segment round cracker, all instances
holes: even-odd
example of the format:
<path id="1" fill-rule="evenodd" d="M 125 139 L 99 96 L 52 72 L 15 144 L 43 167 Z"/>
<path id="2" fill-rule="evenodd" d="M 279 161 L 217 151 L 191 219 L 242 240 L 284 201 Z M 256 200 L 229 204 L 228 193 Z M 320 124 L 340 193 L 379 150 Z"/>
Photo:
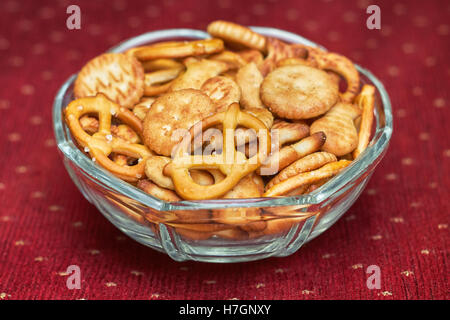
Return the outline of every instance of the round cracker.
<path id="1" fill-rule="evenodd" d="M 111 100 L 123 107 L 132 108 L 140 99 L 143 95 L 144 91 L 144 70 L 141 64 L 136 58 L 120 53 L 106 53 L 92 59 L 83 67 L 78 75 L 74 85 L 74 94 L 77 99 L 89 96 L 94 96 L 98 93 L 103 93 Z"/>
<path id="2" fill-rule="evenodd" d="M 184 89 L 168 93 L 156 99 L 147 113 L 143 123 L 143 135 L 145 144 L 152 150 L 161 155 L 170 156 L 174 147 L 182 140 L 179 129 L 188 130 L 196 123 L 206 117 L 216 112 L 216 106 L 208 96 L 199 90 L 191 89 Z"/>
<path id="3" fill-rule="evenodd" d="M 236 82 L 229 78 L 221 76 L 217 76 L 212 78 L 211 78 L 204 82 L 201 88 L 202 91 L 207 94 L 216 105 L 218 113 L 226 110 L 229 105 L 240 100 L 241 92 Z"/>
<path id="4" fill-rule="evenodd" d="M 310 67 L 301 65 L 289 65 L 276 69 L 267 75 L 261 86 L 261 97 L 262 101 L 270 110 L 281 118 L 294 119 L 306 119 L 315 117 L 323 114 L 329 110 L 337 101 L 339 96 L 339 92 L 337 84 L 324 71 Z"/>

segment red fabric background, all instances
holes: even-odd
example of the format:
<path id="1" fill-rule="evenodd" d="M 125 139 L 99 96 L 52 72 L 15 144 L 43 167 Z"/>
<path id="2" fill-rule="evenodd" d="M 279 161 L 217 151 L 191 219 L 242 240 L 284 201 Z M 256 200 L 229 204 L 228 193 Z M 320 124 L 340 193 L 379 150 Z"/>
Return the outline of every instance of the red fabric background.
<path id="1" fill-rule="evenodd" d="M 31 1 L 5 0 L 0 2 L 0 111 L 1 123 L 0 146 L 0 299 L 273 299 L 449 299 L 448 245 L 449 235 L 449 175 L 450 143 L 448 139 L 450 56 L 450 3 L 446 1 L 373 1 L 381 7 L 381 30 L 367 30 L 365 9 L 372 1 L 233 1 L 229 0 L 213 1 Z M 295 32 L 348 56 L 369 69 L 383 81 L 391 97 L 394 111 L 395 127 L 390 149 L 358 201 L 332 228 L 291 256 L 241 264 L 221 265 L 189 262 L 179 263 L 124 236 L 81 196 L 65 171 L 54 144 L 51 117 L 52 100 L 59 86 L 88 60 L 120 41 L 150 30 L 181 27 L 205 29 L 208 22 L 220 18 L 254 25 L 271 26 Z M 82 290 L 67 290 L 64 272 L 69 264 L 79 265 L 82 273 Z M 78 3 L 82 13 L 82 29 L 77 31 L 66 30 L 66 6 Z M 381 290 L 368 290 L 366 268 L 373 264 L 381 267 Z"/>

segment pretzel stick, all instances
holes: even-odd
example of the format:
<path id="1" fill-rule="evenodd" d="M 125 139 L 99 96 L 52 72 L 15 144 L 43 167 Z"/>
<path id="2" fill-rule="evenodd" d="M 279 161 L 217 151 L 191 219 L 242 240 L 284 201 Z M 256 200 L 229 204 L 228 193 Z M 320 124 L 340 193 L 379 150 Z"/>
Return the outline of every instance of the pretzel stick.
<path id="1" fill-rule="evenodd" d="M 315 152 L 304 157 L 296 161 L 284 169 L 275 176 L 266 186 L 266 190 L 270 189 L 273 186 L 295 175 L 306 172 L 314 170 L 328 163 L 332 162 L 337 161 L 336 156 L 330 153 L 324 152 Z"/>
<path id="2" fill-rule="evenodd" d="M 310 184 L 318 181 L 324 179 L 334 176 L 351 163 L 351 161 L 345 160 L 341 160 L 335 162 L 329 163 L 318 169 L 313 171 L 298 174 L 298 175 L 289 178 L 273 186 L 266 191 L 263 196 L 266 197 L 270 197 L 281 196 L 286 194 L 291 191 L 304 185 Z"/>
<path id="3" fill-rule="evenodd" d="M 265 163 L 257 172 L 261 175 L 271 175 L 278 171 L 283 169 L 289 165 L 293 162 L 303 157 L 320 149 L 326 139 L 326 135 L 322 132 L 317 132 L 305 138 L 294 144 L 284 147 L 278 152 L 270 156 Z"/>
<path id="4" fill-rule="evenodd" d="M 139 59 L 143 61 L 162 58 L 179 58 L 191 56 L 197 56 L 216 53 L 223 51 L 224 47 L 223 41 L 219 39 L 206 39 L 202 40 L 177 42 L 168 42 L 134 48 L 129 52 Z"/>
<path id="5" fill-rule="evenodd" d="M 364 85 L 362 89 L 360 94 L 356 97 L 355 102 L 362 108 L 361 123 L 359 133 L 359 137 L 358 144 L 356 148 L 353 152 L 353 157 L 356 159 L 367 147 L 370 139 L 373 120 L 374 118 L 374 100 L 375 88 L 370 85 Z"/>

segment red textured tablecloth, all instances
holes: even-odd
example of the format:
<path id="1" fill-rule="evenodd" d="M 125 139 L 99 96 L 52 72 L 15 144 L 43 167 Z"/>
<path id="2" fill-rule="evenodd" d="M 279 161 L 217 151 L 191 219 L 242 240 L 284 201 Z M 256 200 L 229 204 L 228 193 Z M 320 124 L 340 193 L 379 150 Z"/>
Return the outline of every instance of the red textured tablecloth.
<path id="1" fill-rule="evenodd" d="M 247 1 L 167 1 L 33 1 L 1 0 L 0 5 L 0 160 L 0 299 L 314 299 L 449 299 L 449 272 L 448 268 L 450 160 L 449 122 L 450 38 L 450 3 L 446 1 Z M 59 86 L 88 60 L 120 41 L 150 30 L 183 27 L 204 29 L 210 21 L 220 18 L 250 25 L 271 26 L 295 32 L 349 57 L 370 70 L 385 84 L 392 100 L 395 128 L 389 151 L 375 172 L 365 191 L 349 211 L 329 230 L 291 256 L 241 264 L 221 265 L 189 262 L 179 263 L 124 236 L 84 199 L 65 171 L 55 145 L 51 121 L 52 100 Z M 75 3 L 81 7 L 81 30 L 66 30 L 66 7 Z M 67 290 L 65 269 L 71 264 L 81 266 L 81 290 Z M 381 30 L 368 30 L 366 8 L 371 3 L 381 7 Z M 366 268 L 375 264 L 381 269 L 381 289 L 368 290 Z"/>

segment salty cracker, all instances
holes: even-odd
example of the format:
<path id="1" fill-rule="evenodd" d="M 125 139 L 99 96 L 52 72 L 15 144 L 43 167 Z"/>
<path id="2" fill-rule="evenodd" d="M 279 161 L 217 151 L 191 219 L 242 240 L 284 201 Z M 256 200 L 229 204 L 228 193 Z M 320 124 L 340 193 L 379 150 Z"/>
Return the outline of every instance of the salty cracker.
<path id="1" fill-rule="evenodd" d="M 334 176 L 351 163 L 351 161 L 345 160 L 341 160 L 333 162 L 327 164 L 318 169 L 312 171 L 301 173 L 297 175 L 291 177 L 279 183 L 274 185 L 265 192 L 263 196 L 268 197 L 282 196 L 293 190 L 302 186 L 302 185 L 306 185 Z"/>
<path id="2" fill-rule="evenodd" d="M 170 156 L 174 147 L 182 140 L 182 134 L 177 136 L 177 129 L 189 130 L 194 124 L 207 116 L 216 112 L 216 107 L 210 98 L 204 93 L 199 90 L 189 89 L 184 89 L 168 93 L 156 99 L 147 113 L 143 123 L 143 136 L 145 144 L 152 150 L 161 155 Z"/>
<path id="3" fill-rule="evenodd" d="M 207 28 L 207 32 L 213 36 L 221 39 L 232 44 L 242 45 L 246 47 L 259 50 L 264 52 L 266 48 L 266 37 L 255 32 L 248 28 L 247 27 L 230 22 L 218 20 L 213 22 L 209 24 Z"/>
<path id="4" fill-rule="evenodd" d="M 205 81 L 222 73 L 228 69 L 227 64 L 223 62 L 219 61 L 215 61 L 206 59 L 202 59 L 197 61 L 192 61 L 187 64 L 187 68 L 185 72 L 174 81 L 170 88 L 170 91 L 173 91 L 190 88 L 193 89 L 200 89 Z"/>
<path id="5" fill-rule="evenodd" d="M 217 76 L 212 78 L 211 78 L 204 82 L 201 88 L 201 91 L 208 95 L 216 106 L 218 112 L 225 111 L 227 107 L 231 104 L 235 102 L 239 102 L 241 95 L 241 91 L 237 84 L 232 80 L 228 78 L 221 76 Z"/>
<path id="6" fill-rule="evenodd" d="M 264 79 L 257 67 L 255 63 L 250 63 L 239 69 L 236 75 L 236 81 L 239 86 L 241 90 L 241 99 L 240 101 L 243 108 L 264 108 L 260 98 L 260 87 Z"/>
<path id="7" fill-rule="evenodd" d="M 183 72 L 184 66 L 180 67 L 173 68 L 160 70 L 145 74 L 144 83 L 144 96 L 152 96 L 159 95 L 167 91 L 171 86 L 176 78 Z"/>
<path id="8" fill-rule="evenodd" d="M 174 41 L 158 43 L 151 45 L 134 48 L 128 53 L 143 61 L 164 58 L 180 58 L 192 56 L 198 56 L 212 54 L 220 52 L 224 50 L 223 40 L 211 38 L 213 39 L 207 39 L 191 41 Z"/>
<path id="9" fill-rule="evenodd" d="M 264 60 L 263 54 L 258 50 L 254 49 L 245 49 L 247 50 L 242 50 L 235 52 L 247 63 L 252 63 L 252 62 L 258 65 Z"/>
<path id="10" fill-rule="evenodd" d="M 352 102 L 354 98 L 358 92 L 360 84 L 359 74 L 352 61 L 345 57 L 336 53 L 326 52 L 322 50 L 315 48 L 310 47 L 308 50 L 308 60 L 312 66 L 317 67 L 324 70 L 332 71 L 343 77 L 347 83 L 347 87 L 345 92 L 340 94 L 341 101 L 346 102 Z"/>
<path id="11" fill-rule="evenodd" d="M 357 103 L 362 110 L 361 121 L 360 121 L 358 137 L 358 144 L 356 148 L 353 152 L 353 158 L 357 158 L 368 146 L 371 134 L 372 126 L 374 118 L 375 88 L 371 85 L 364 85 L 359 95 L 355 98 L 355 103 Z"/>
<path id="12" fill-rule="evenodd" d="M 337 102 L 339 95 L 338 87 L 324 71 L 306 66 L 300 65 L 291 65 L 278 68 L 271 72 L 264 80 L 261 86 L 261 101 L 274 113 L 281 118 L 294 119 L 306 119 L 315 117 L 325 113 Z"/>
<path id="13" fill-rule="evenodd" d="M 78 75 L 74 85 L 74 94 L 76 98 L 81 98 L 90 96 L 94 96 L 98 93 L 103 93 L 112 101 L 118 103 L 120 106 L 130 108 L 139 101 L 143 94 L 144 90 L 144 70 L 139 61 L 132 57 L 121 53 L 106 53 L 92 59 L 83 67 Z"/>
<path id="14" fill-rule="evenodd" d="M 145 97 L 141 99 L 140 102 L 135 105 L 132 110 L 135 115 L 142 121 L 144 120 L 145 116 L 150 108 L 152 104 L 156 99 L 155 97 Z"/>
<path id="15" fill-rule="evenodd" d="M 358 146 L 358 135 L 353 121 L 359 116 L 361 112 L 360 109 L 353 105 L 347 103 L 339 102 L 334 106 L 322 117 L 312 123 L 310 127 L 310 133 L 324 132 L 326 136 L 326 141 L 322 148 L 322 150 L 335 154 L 337 156 L 343 156 L 353 151 Z"/>
<path id="16" fill-rule="evenodd" d="M 208 58 L 211 60 L 220 61 L 226 64 L 229 70 L 233 70 L 238 69 L 243 66 L 247 64 L 247 60 L 246 62 L 240 55 L 235 52 L 227 50 L 225 50 L 220 53 L 213 55 L 212 55 Z"/>
<path id="17" fill-rule="evenodd" d="M 275 177 L 270 180 L 266 186 L 267 190 L 271 188 L 272 186 L 300 173 L 311 171 L 316 169 L 330 162 L 338 161 L 337 160 L 336 156 L 330 153 L 326 152 L 315 152 L 304 157 L 296 161 L 278 173 Z"/>
<path id="18" fill-rule="evenodd" d="M 276 68 L 279 61 L 288 58 L 306 58 L 308 52 L 304 45 L 298 44 L 288 44 L 280 40 L 275 38 L 269 37 L 267 40 L 267 47 L 268 53 L 265 59 L 258 66 L 263 76 L 265 76 Z"/>

